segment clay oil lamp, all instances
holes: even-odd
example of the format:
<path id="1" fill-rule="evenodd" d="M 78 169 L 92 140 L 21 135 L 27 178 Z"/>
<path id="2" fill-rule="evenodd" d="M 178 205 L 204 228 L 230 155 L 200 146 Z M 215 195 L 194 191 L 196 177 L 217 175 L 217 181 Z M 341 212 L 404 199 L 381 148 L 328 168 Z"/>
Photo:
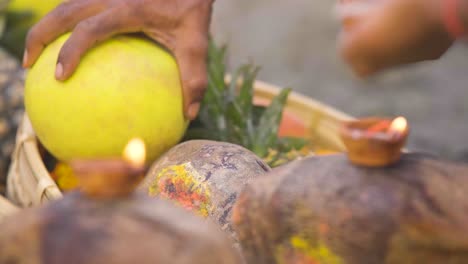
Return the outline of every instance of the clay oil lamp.
<path id="1" fill-rule="evenodd" d="M 99 198 L 114 198 L 126 196 L 133 192 L 133 191 L 143 178 L 146 171 L 145 161 L 146 157 L 146 151 L 144 142 L 140 139 L 136 138 L 128 142 L 122 154 L 122 158 L 115 158 L 91 160 L 73 160 L 70 164 L 79 182 L 80 191 L 90 197 Z"/>
<path id="2" fill-rule="evenodd" d="M 352 121 L 344 122 L 340 131 L 341 138 L 348 151 L 348 157 L 351 162 L 357 165 L 372 167 L 382 167 L 391 165 L 399 161 L 409 133 L 409 126 L 407 120 L 403 117 L 398 117 L 392 120 L 388 118 L 371 117 Z"/>

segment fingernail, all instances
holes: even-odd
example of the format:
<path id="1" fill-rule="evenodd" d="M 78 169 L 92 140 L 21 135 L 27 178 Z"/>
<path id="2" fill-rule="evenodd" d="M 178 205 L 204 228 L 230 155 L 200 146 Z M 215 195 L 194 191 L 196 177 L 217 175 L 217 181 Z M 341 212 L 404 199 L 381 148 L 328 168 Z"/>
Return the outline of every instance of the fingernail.
<path id="1" fill-rule="evenodd" d="M 55 75 L 56 79 L 60 79 L 59 80 L 62 78 L 63 72 L 63 65 L 60 63 L 59 62 L 56 66 L 56 70 Z"/>
<path id="2" fill-rule="evenodd" d="M 27 67 L 26 64 L 27 66 L 28 57 L 28 53 L 26 49 L 24 52 L 22 64 L 23 64 L 23 67 Z"/>
<path id="3" fill-rule="evenodd" d="M 199 111 L 200 107 L 200 103 L 194 103 L 190 105 L 188 111 L 188 118 L 192 120 L 195 119 Z"/>

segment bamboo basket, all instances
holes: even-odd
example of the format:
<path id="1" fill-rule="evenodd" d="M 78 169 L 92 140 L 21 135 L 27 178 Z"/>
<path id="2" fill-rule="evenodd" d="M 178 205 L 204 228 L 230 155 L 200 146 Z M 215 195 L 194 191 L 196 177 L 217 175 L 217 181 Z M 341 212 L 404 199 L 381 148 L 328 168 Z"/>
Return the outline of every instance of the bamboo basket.
<path id="1" fill-rule="evenodd" d="M 40 154 L 36 137 L 28 116 L 25 114 L 17 132 L 16 145 L 12 158 L 7 178 L 7 198 L 18 206 L 25 207 L 38 206 L 48 201 L 57 199 L 62 197 L 61 191 L 47 170 Z"/>
<path id="2" fill-rule="evenodd" d="M 19 208 L 14 205 L 9 201 L 2 196 L 0 196 L 0 223 L 3 219 L 3 218 L 12 214 L 13 214 L 19 210 Z"/>
<path id="3" fill-rule="evenodd" d="M 17 133 L 16 147 L 9 170 L 7 186 L 7 197 L 13 202 L 21 207 L 28 207 L 41 205 L 49 201 L 61 198 L 62 194 L 57 185 L 51 177 L 44 164 L 40 155 L 37 140 L 27 115 L 25 115 L 21 125 Z M 345 150 L 338 133 L 341 121 L 353 119 L 351 117 L 331 107 L 310 98 L 304 96 L 298 93 L 292 92 L 289 97 L 286 108 L 291 113 L 292 113 L 303 121 L 307 127 L 308 137 L 313 138 L 315 142 L 331 150 L 341 151 Z M 280 89 L 279 87 L 259 81 L 255 82 L 255 98 L 270 100 L 279 93 Z"/>

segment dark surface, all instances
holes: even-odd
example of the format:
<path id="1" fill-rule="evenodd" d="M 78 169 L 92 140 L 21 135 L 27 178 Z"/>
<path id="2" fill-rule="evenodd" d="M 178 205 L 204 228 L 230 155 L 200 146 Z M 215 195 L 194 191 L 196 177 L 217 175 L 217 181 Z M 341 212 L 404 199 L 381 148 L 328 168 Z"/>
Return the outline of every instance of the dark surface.
<path id="1" fill-rule="evenodd" d="M 374 80 L 366 83 L 356 80 L 336 54 L 336 41 L 339 28 L 332 15 L 332 6 L 338 1 L 320 0 L 316 1 L 304 0 L 281 1 L 277 0 L 225 0 L 215 2 L 215 11 L 212 28 L 217 40 L 230 44 L 230 65 L 236 65 L 250 60 L 263 67 L 259 77 L 266 81 L 283 86 L 290 86 L 298 91 L 327 103 L 343 111 L 356 116 L 383 115 L 403 115 L 408 118 L 412 128 L 408 146 L 415 150 L 426 151 L 449 158 L 468 161 L 468 127 L 465 123 L 468 118 L 468 55 L 466 48 L 460 45 L 451 51 L 438 62 L 422 64 L 388 72 Z"/>

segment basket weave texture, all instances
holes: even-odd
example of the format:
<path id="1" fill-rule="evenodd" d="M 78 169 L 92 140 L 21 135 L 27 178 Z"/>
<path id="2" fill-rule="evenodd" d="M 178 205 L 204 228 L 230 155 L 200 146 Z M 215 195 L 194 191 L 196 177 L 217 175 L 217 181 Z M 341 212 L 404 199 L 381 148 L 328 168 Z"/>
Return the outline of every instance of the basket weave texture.
<path id="1" fill-rule="evenodd" d="M 16 145 L 8 175 L 7 190 L 7 198 L 20 207 L 27 207 L 38 206 L 50 201 L 62 198 L 62 194 L 59 188 L 50 175 L 45 166 L 39 153 L 38 142 L 28 116 L 25 113 L 22 123 L 17 132 Z M 332 150 L 341 151 L 345 149 L 338 132 L 342 121 L 351 119 L 353 118 L 329 106 L 294 92 L 289 95 L 286 109 L 305 122 L 308 129 L 308 135 L 311 139 Z M 279 93 L 280 88 L 260 81 L 256 81 L 255 86 L 255 97 L 261 99 L 270 100 Z"/>

